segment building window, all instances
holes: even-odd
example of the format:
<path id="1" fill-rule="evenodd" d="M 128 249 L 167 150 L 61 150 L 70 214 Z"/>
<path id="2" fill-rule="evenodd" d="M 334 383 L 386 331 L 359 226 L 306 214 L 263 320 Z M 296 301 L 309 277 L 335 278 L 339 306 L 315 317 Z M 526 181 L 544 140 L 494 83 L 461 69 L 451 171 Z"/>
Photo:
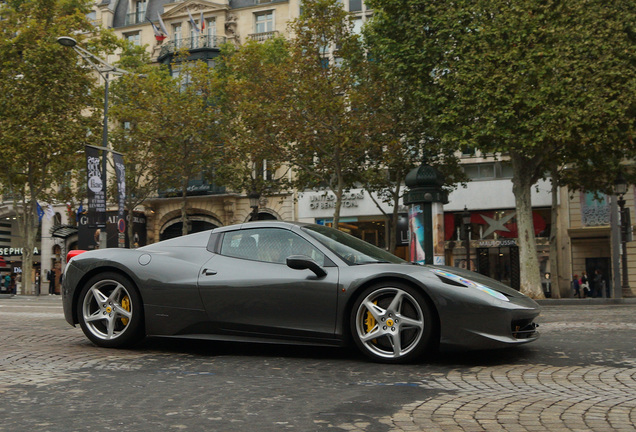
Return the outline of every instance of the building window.
<path id="1" fill-rule="evenodd" d="M 255 14 L 255 33 L 264 33 L 273 31 L 273 11 L 268 11 L 264 12 Z"/>
<path id="2" fill-rule="evenodd" d="M 97 26 L 100 24 L 98 20 L 97 19 L 96 11 L 92 11 L 87 14 L 87 18 L 91 23 L 93 26 Z"/>
<path id="3" fill-rule="evenodd" d="M 206 28 L 205 29 L 206 35 L 212 37 L 212 36 L 216 36 L 216 20 L 212 18 L 213 19 L 207 19 L 205 20 L 206 24 Z"/>
<path id="4" fill-rule="evenodd" d="M 473 181 L 500 179 L 509 179 L 513 176 L 511 164 L 506 162 L 493 162 L 491 163 L 469 164 L 462 165 L 462 167 L 466 175 Z"/>
<path id="5" fill-rule="evenodd" d="M 358 12 L 362 11 L 362 0 L 349 0 L 349 11 L 352 12 Z"/>
<path id="6" fill-rule="evenodd" d="M 136 1 L 135 5 L 136 19 L 136 23 L 141 23 L 145 19 L 146 7 L 147 4 L 145 0 L 141 1 Z"/>
<path id="7" fill-rule="evenodd" d="M 180 23 L 178 24 L 174 24 L 172 27 L 173 38 L 175 49 L 178 49 L 182 47 L 182 27 Z"/>
<path id="8" fill-rule="evenodd" d="M 133 33 L 129 33 L 124 35 L 125 40 L 126 40 L 135 45 L 139 46 L 140 44 L 140 34 L 139 32 L 135 32 Z"/>

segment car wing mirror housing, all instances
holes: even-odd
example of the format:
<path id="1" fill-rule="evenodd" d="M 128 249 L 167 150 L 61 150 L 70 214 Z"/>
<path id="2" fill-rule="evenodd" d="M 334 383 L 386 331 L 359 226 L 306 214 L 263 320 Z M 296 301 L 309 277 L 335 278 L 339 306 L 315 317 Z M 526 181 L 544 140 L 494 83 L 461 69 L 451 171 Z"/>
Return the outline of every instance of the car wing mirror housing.
<path id="1" fill-rule="evenodd" d="M 286 262 L 287 266 L 293 269 L 298 270 L 303 270 L 308 269 L 315 273 L 319 277 L 323 277 L 327 274 L 325 270 L 315 261 L 307 256 L 303 255 L 294 255 L 287 257 Z"/>

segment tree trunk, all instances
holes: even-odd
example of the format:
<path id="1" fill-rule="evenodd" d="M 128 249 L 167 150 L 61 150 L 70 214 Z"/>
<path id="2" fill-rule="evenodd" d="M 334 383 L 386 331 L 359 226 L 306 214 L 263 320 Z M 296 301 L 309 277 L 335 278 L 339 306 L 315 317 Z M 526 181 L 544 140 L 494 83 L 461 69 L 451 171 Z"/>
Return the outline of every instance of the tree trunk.
<path id="1" fill-rule="evenodd" d="M 512 153 L 511 158 L 513 169 L 513 192 L 515 197 L 519 250 L 520 257 L 521 283 L 520 292 L 534 299 L 545 299 L 542 288 L 537 254 L 532 211 L 531 194 L 531 188 L 535 182 L 533 174 L 535 165 L 525 157 Z"/>
<path id="2" fill-rule="evenodd" d="M 556 169 L 552 169 L 551 172 L 551 196 L 552 200 L 551 207 L 551 227 L 549 239 L 550 248 L 549 252 L 550 266 L 550 271 L 551 293 L 552 298 L 561 298 L 560 286 L 559 282 L 558 259 L 557 227 L 558 221 L 558 173 Z"/>
<path id="3" fill-rule="evenodd" d="M 393 195 L 394 200 L 393 205 L 393 211 L 390 220 L 389 230 L 390 240 L 388 247 L 389 252 L 394 254 L 397 247 L 397 229 L 399 214 L 400 185 L 399 181 Z"/>
<path id="4" fill-rule="evenodd" d="M 35 225 L 35 219 L 37 216 L 37 205 L 34 199 L 27 203 L 24 200 L 21 204 L 21 209 L 16 208 L 16 216 L 18 220 L 19 228 L 22 238 L 21 245 L 22 249 L 22 293 L 28 295 L 36 295 L 35 288 L 31 281 L 31 274 L 33 267 L 33 256 L 36 240 L 37 225 Z"/>
<path id="5" fill-rule="evenodd" d="M 339 184 L 338 188 L 334 191 L 336 198 L 333 219 L 333 225 L 332 223 L 333 228 L 338 229 L 342 201 L 343 193 L 342 187 Z"/>

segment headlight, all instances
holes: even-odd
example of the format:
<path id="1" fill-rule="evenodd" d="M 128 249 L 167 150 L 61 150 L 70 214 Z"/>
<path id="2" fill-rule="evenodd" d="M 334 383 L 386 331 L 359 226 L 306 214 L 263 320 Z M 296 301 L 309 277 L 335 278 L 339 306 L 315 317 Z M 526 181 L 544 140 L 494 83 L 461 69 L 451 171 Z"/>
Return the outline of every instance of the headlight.
<path id="1" fill-rule="evenodd" d="M 495 290 L 477 282 L 465 278 L 442 270 L 436 269 L 431 269 L 436 275 L 441 280 L 446 283 L 457 286 L 462 286 L 475 288 L 496 298 L 500 300 L 508 302 L 509 301 L 508 297 L 501 293 Z"/>

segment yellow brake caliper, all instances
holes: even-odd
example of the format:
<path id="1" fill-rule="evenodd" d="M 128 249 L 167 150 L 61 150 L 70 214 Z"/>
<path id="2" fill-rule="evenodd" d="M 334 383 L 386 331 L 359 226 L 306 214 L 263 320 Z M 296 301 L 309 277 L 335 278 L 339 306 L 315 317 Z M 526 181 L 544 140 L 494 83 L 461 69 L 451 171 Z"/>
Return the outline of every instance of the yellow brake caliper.
<path id="1" fill-rule="evenodd" d="M 376 324 L 376 320 L 375 319 L 369 310 L 368 309 L 366 316 L 366 318 L 364 322 L 366 326 L 366 332 L 368 333 L 372 331 Z M 377 301 L 372 302 L 376 305 L 377 305 Z M 376 343 L 375 339 L 371 342 Z"/>
<path id="2" fill-rule="evenodd" d="M 121 301 L 121 304 L 122 308 L 129 312 L 131 311 L 130 302 L 130 300 L 128 296 L 124 296 Z M 120 318 L 123 325 L 127 325 L 130 319 L 123 317 L 121 318 Z"/>

